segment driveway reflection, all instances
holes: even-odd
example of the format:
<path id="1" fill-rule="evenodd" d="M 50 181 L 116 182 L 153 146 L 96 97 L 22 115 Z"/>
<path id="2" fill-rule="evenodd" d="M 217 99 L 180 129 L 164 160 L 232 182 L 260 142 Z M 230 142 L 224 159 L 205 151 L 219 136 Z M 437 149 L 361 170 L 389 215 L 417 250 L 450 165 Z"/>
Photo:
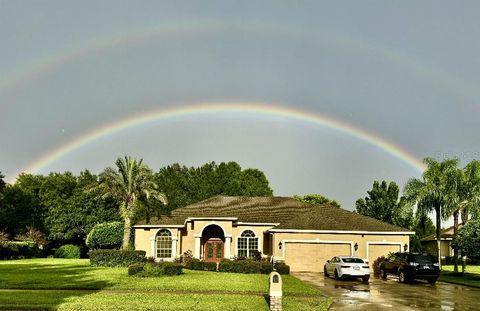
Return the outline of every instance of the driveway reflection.
<path id="1" fill-rule="evenodd" d="M 354 280 L 352 281 L 336 281 L 332 279 L 324 277 L 322 273 L 298 273 L 294 275 L 302 280 L 321 288 L 323 292 L 334 300 L 331 310 L 443 310 L 447 311 L 452 310 L 480 310 L 480 289 L 473 288 L 440 282 L 434 285 L 428 284 L 427 282 L 417 281 L 406 284 L 399 283 L 397 278 L 389 278 L 385 280 L 372 277 L 368 283 Z"/>

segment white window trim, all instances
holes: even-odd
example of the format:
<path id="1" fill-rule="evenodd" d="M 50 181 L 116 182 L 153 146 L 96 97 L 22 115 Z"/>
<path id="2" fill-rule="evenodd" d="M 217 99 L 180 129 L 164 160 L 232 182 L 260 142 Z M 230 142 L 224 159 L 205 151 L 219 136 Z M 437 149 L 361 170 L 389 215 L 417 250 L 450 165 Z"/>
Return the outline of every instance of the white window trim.
<path id="1" fill-rule="evenodd" d="M 153 235 L 152 235 L 150 239 L 151 243 L 151 257 L 152 257 L 157 261 L 163 260 L 164 261 L 172 261 L 176 258 L 177 248 L 177 243 L 178 239 L 171 229 L 167 228 L 160 228 L 156 230 L 155 231 Z M 170 232 L 172 240 L 172 248 L 171 257 L 163 258 L 161 258 L 157 257 L 156 247 L 156 240 L 157 234 L 162 230 L 167 230 Z"/>
<path id="2" fill-rule="evenodd" d="M 257 242 L 257 251 L 260 252 L 261 252 L 262 246 L 262 240 L 255 230 L 251 228 L 244 228 L 236 238 L 235 241 L 235 256 L 237 257 L 239 256 L 238 251 L 238 240 L 245 231 L 251 231 L 256 235 L 254 236 L 258 239 Z"/>
<path id="3" fill-rule="evenodd" d="M 369 246 L 372 245 L 399 245 L 400 247 L 400 252 L 404 252 L 403 247 L 404 247 L 404 243 L 403 242 L 399 242 L 381 241 L 367 241 L 366 244 L 366 261 L 369 261 Z M 370 263 L 368 264 L 374 264 L 372 263 L 368 262 Z"/>
<path id="4" fill-rule="evenodd" d="M 286 243 L 296 243 L 315 244 L 349 244 L 350 246 L 350 256 L 353 256 L 354 252 L 354 241 L 336 240 L 320 240 L 316 239 L 314 240 L 281 240 L 280 242 L 282 246 L 282 258 L 276 258 L 276 260 L 285 260 Z"/>

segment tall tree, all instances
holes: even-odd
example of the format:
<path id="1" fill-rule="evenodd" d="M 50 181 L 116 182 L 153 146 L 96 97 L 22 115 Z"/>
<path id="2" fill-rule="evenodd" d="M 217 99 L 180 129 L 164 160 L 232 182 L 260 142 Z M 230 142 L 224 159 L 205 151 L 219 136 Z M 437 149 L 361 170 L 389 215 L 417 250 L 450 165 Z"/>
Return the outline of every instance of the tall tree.
<path id="1" fill-rule="evenodd" d="M 328 204 L 335 207 L 340 208 L 341 206 L 337 201 L 333 200 L 330 199 L 322 195 L 318 194 L 307 194 L 302 196 L 300 195 L 295 195 L 291 198 L 293 198 L 302 202 L 311 204 L 315 205 Z"/>
<path id="2" fill-rule="evenodd" d="M 99 190 L 104 198 L 110 197 L 116 200 L 120 206 L 120 214 L 124 221 L 124 234 L 122 248 L 128 248 L 130 239 L 131 221 L 134 214 L 136 205 L 139 199 L 144 198 L 148 200 L 150 198 L 158 200 L 165 204 L 167 203 L 167 199 L 165 195 L 158 190 L 158 186 L 153 180 L 153 175 L 151 170 L 144 164 L 142 159 L 138 161 L 134 158 L 125 156 L 116 160 L 116 169 L 109 167 L 102 172 L 99 177 L 99 184 L 95 186 L 92 190 Z"/>
<path id="3" fill-rule="evenodd" d="M 405 203 L 404 198 L 399 198 L 399 186 L 393 181 L 387 184 L 386 180 L 381 182 L 375 180 L 371 190 L 367 191 L 368 196 L 363 199 L 362 197 L 356 201 L 356 212 L 362 215 L 368 216 L 382 221 L 403 227 L 410 228 L 413 224 L 412 220 L 413 218 L 413 213 L 412 208 L 404 204 Z"/>
<path id="4" fill-rule="evenodd" d="M 452 206 L 456 205 L 457 189 L 453 184 L 457 181 L 458 171 L 458 159 L 449 159 L 439 162 L 431 158 L 425 158 L 424 163 L 428 166 L 422 175 L 422 179 L 418 179 L 414 178 L 409 180 L 406 185 L 404 192 L 408 200 L 412 203 L 417 205 L 417 209 L 420 214 L 426 215 L 433 211 L 435 212 L 436 222 L 437 253 L 439 262 L 439 266 L 441 266 L 440 240 L 441 232 L 441 225 L 442 219 L 448 218 L 447 211 L 452 210 Z"/>
<path id="5" fill-rule="evenodd" d="M 0 192 L 1 194 L 4 190 L 6 186 L 6 184 L 4 180 L 5 176 L 3 175 L 1 171 L 0 172 Z"/>
<path id="6" fill-rule="evenodd" d="M 468 213 L 474 213 L 479 210 L 480 200 L 480 161 L 476 160 L 472 160 L 465 168 L 457 170 L 456 179 L 450 183 L 450 186 L 457 190 L 454 203 L 450 206 L 450 210 L 446 210 L 445 213 L 447 217 L 451 215 L 453 216 L 454 224 L 454 236 L 457 235 L 459 228 L 459 217 L 462 216 L 462 222 L 465 224 L 468 219 Z M 458 260 L 459 254 L 457 248 L 453 248 L 454 252 L 454 272 L 458 272 Z"/>

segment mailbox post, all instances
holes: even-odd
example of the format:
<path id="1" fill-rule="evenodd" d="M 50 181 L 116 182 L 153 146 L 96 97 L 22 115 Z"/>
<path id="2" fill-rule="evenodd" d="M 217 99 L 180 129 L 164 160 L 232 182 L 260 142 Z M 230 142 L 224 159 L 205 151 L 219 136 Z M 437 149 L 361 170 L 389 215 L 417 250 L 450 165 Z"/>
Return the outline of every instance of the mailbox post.
<path id="1" fill-rule="evenodd" d="M 282 281 L 281 277 L 279 273 L 275 271 L 274 271 L 270 273 L 269 278 L 269 282 L 270 310 L 273 311 L 282 311 L 282 298 L 283 294 L 282 285 Z"/>

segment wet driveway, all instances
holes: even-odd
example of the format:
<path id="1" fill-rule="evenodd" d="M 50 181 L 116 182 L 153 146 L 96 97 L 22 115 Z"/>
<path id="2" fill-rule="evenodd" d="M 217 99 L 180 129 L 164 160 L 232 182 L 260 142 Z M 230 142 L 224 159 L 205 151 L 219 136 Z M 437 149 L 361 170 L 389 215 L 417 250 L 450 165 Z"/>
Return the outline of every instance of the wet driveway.
<path id="1" fill-rule="evenodd" d="M 368 283 L 364 283 L 360 281 L 336 281 L 332 279 L 324 277 L 323 273 L 296 273 L 295 276 L 320 288 L 325 294 L 333 299 L 334 303 L 330 310 L 366 310 L 370 311 L 375 310 L 480 310 L 480 289 L 467 287 L 448 283 L 438 282 L 434 285 L 418 281 L 406 284 L 399 283 L 397 279 L 389 276 L 388 280 L 383 280 L 372 277 Z"/>

